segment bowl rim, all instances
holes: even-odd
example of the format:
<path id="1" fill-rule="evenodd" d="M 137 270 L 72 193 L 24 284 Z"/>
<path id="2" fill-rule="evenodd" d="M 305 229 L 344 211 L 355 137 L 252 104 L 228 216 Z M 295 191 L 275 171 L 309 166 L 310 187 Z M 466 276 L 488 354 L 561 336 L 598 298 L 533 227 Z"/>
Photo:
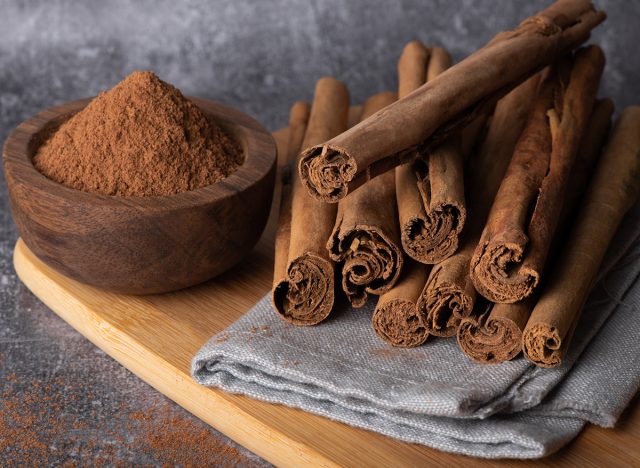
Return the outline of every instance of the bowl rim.
<path id="1" fill-rule="evenodd" d="M 227 177 L 207 186 L 175 194 L 148 196 L 127 196 L 107 195 L 75 189 L 52 180 L 37 170 L 33 164 L 30 144 L 35 136 L 56 120 L 83 109 L 94 98 L 87 98 L 70 101 L 44 109 L 21 123 L 9 134 L 3 147 L 3 163 L 5 178 L 10 177 L 29 184 L 38 189 L 76 204 L 81 203 L 104 207 L 127 207 L 149 210 L 167 211 L 205 204 L 210 204 L 243 192 L 257 183 L 269 174 L 276 162 L 277 154 L 275 142 L 271 134 L 257 121 L 243 112 L 215 101 L 191 96 L 185 96 L 209 116 L 243 147 L 245 158 L 243 164 Z"/>

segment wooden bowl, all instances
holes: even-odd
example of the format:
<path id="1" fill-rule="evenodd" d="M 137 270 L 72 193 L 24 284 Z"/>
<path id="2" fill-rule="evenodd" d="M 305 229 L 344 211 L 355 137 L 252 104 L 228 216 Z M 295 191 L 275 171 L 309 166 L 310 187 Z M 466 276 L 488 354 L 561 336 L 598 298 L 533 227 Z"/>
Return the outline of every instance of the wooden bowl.
<path id="1" fill-rule="evenodd" d="M 87 105 L 88 99 L 71 102 L 45 110 L 19 125 L 8 137 L 3 149 L 4 169 L 13 217 L 23 240 L 40 259 L 66 276 L 97 287 L 122 293 L 145 294 L 168 292 L 200 283 L 225 271 L 240 261 L 253 247 L 263 231 L 270 209 L 275 176 L 276 150 L 273 138 L 259 123 L 241 112 L 211 101 L 189 98 L 202 110 L 241 145 L 245 153 L 245 163 L 227 178 L 209 186 L 173 195 L 148 197 L 118 197 L 85 192 L 66 187 L 45 177 L 32 165 L 32 158 L 43 141 L 64 121 Z"/>

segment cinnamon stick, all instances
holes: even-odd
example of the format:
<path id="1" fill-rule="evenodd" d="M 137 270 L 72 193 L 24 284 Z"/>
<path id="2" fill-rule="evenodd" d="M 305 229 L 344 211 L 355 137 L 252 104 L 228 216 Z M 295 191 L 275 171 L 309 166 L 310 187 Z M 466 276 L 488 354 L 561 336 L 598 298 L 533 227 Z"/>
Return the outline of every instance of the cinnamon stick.
<path id="1" fill-rule="evenodd" d="M 275 238 L 274 267 L 272 298 L 274 306 L 278 308 L 276 299 L 288 288 L 287 271 L 291 230 L 292 178 L 295 174 L 292 169 L 302 145 L 308 122 L 310 110 L 309 104 L 304 101 L 297 101 L 290 109 L 288 132 L 288 138 L 285 155 L 281 171 L 280 205 Z"/>
<path id="2" fill-rule="evenodd" d="M 411 259 L 406 259 L 401 276 L 396 285 L 383 294 L 378 301 L 376 308 L 372 317 L 372 326 L 379 337 L 391 345 L 397 347 L 415 347 L 424 343 L 428 337 L 428 332 L 417 314 L 416 303 L 427 277 L 427 271 L 428 267 Z"/>
<path id="3" fill-rule="evenodd" d="M 590 46 L 577 52 L 573 61 L 568 57 L 549 73 L 541 86 L 529 121 L 518 143 L 504 179 L 497 194 L 484 230 L 471 262 L 470 272 L 473 283 L 478 292 L 493 302 L 512 303 L 528 297 L 537 287 L 558 222 L 567 184 L 579 145 L 593 107 L 604 64 L 604 55 L 598 46 Z M 568 80 L 565 76 L 565 66 L 571 68 Z"/>
<path id="4" fill-rule="evenodd" d="M 521 347 L 522 328 L 519 324 L 524 320 L 525 324 L 535 300 L 532 296 L 522 301 L 510 304 L 490 304 L 485 312 L 475 317 L 469 317 L 462 320 L 457 333 L 457 338 L 460 349 L 469 357 L 475 361 L 484 364 L 494 364 L 513 359 L 519 354 Z"/>
<path id="5" fill-rule="evenodd" d="M 326 245 L 330 257 L 337 262 L 342 262 L 342 287 L 353 307 L 361 307 L 366 303 L 369 293 L 378 295 L 384 293 L 397 281 L 403 262 L 397 218 L 398 217 L 395 199 L 395 184 L 393 172 L 389 172 L 373 181 L 361 190 L 340 201 L 334 229 Z M 387 92 L 375 95 L 368 99 L 364 106 L 362 118 L 365 118 L 395 101 L 398 96 L 394 93 Z"/>
<path id="6" fill-rule="evenodd" d="M 495 304 L 483 314 L 470 316 L 462 320 L 458 329 L 457 338 L 460 347 L 465 354 L 477 362 L 489 364 L 504 362 L 517 356 L 522 348 L 522 333 L 526 324 L 537 301 L 536 294 L 524 300 L 510 304 Z M 562 237 L 579 203 L 580 197 L 584 192 L 591 173 L 608 133 L 614 105 L 611 100 L 605 99 L 596 103 L 586 132 L 583 137 L 567 190 L 567 200 L 562 208 L 561 223 L 554 244 L 559 244 L 557 239 Z"/>
<path id="7" fill-rule="evenodd" d="M 430 263 L 450 255 L 457 246 L 457 235 L 461 228 L 464 218 L 464 194 L 462 170 L 462 157 L 456 143 L 451 141 L 442 145 L 424 158 L 420 158 L 415 162 L 397 167 L 395 172 L 397 205 L 399 213 L 403 248 L 409 256 L 423 263 Z M 428 269 L 410 258 L 406 260 L 399 282 L 380 297 L 372 318 L 373 328 L 380 337 L 394 347 L 414 347 L 426 342 L 428 331 L 417 314 L 416 304 L 426 280 Z M 445 50 L 438 48 L 428 49 L 418 41 L 412 41 L 405 46 L 398 63 L 399 95 L 403 97 L 450 66 L 451 58 Z M 479 124 L 475 122 L 475 127 L 468 137 L 479 131 Z"/>
<path id="8" fill-rule="evenodd" d="M 350 128 L 360 122 L 362 114 L 363 106 L 361 105 L 354 105 L 356 106 L 351 106 L 349 109 L 347 126 Z"/>
<path id="9" fill-rule="evenodd" d="M 395 171 L 396 183 L 396 192 L 399 214 L 402 246 L 407 255 L 418 261 L 428 264 L 438 263 L 453 254 L 458 246 L 458 236 L 463 227 L 466 215 L 464 195 L 463 160 L 459 143 L 459 135 L 454 136 L 426 155 L 420 155 L 413 162 L 398 166 Z M 418 88 L 427 80 L 433 79 L 451 65 L 451 57 L 443 48 L 434 48 L 429 50 L 416 40 L 406 45 L 398 62 L 399 94 L 401 98 Z"/>
<path id="10" fill-rule="evenodd" d="M 462 236 L 462 246 L 455 254 L 433 267 L 417 304 L 419 314 L 429 333 L 438 336 L 451 336 L 455 334 L 461 319 L 472 312 L 476 298 L 476 293 L 469 275 L 469 263 L 479 239 L 494 198 L 509 162 L 517 141 L 525 125 L 538 84 L 538 76 L 536 75 L 512 91 L 498 102 L 486 135 L 473 162 L 469 184 L 469 218 Z"/>
<path id="11" fill-rule="evenodd" d="M 616 125 L 611 140 L 598 164 L 576 222 L 568 238 L 561 256 L 549 282 L 535 308 L 524 330 L 522 343 L 525 356 L 537 365 L 543 367 L 552 367 L 560 364 L 570 342 L 572 334 L 607 248 L 624 215 L 637 200 L 640 189 L 640 107 L 629 107 L 623 111 Z"/>
<path id="12" fill-rule="evenodd" d="M 299 164 L 300 175 L 305 186 L 313 196 L 328 202 L 336 202 L 346 194 L 376 176 L 414 157 L 416 148 L 432 147 L 452 132 L 464 126 L 519 83 L 588 39 L 590 31 L 605 19 L 606 15 L 600 11 L 596 11 L 589 0 L 559 0 L 544 10 L 525 20 L 514 30 L 499 34 L 485 46 L 402 99 L 333 139 L 303 151 Z"/>
<path id="13" fill-rule="evenodd" d="M 293 171 L 290 193 L 283 201 L 282 223 L 278 230 L 276 246 L 275 279 L 276 284 L 273 290 L 273 303 L 282 318 L 296 325 L 314 325 L 325 319 L 332 310 L 335 296 L 334 285 L 335 267 L 325 248 L 326 240 L 331 233 L 336 217 L 336 206 L 321 202 L 308 195 L 297 175 L 297 171 Z M 328 77 L 318 80 L 302 146 L 308 147 L 346 130 L 349 107 L 349 95 L 345 86 L 338 80 Z M 300 104 L 292 109 L 289 150 L 291 155 L 300 138 L 303 110 Z M 290 203 L 290 228 L 286 225 L 289 199 Z M 288 250 L 285 256 L 284 250 L 288 243 Z"/>

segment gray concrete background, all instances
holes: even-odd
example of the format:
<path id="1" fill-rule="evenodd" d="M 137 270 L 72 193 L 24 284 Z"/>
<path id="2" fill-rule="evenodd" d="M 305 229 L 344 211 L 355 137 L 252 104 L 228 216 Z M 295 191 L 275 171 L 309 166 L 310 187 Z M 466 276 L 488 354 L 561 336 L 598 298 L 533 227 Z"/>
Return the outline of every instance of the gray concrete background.
<path id="1" fill-rule="evenodd" d="M 315 80 L 328 73 L 344 80 L 352 92 L 352 101 L 360 102 L 374 92 L 396 88 L 395 63 L 404 43 L 414 38 L 449 48 L 457 61 L 490 39 L 496 32 L 515 26 L 519 20 L 547 5 L 551 1 L 468 1 L 333 0 L 309 2 L 289 0 L 258 1 L 154 1 L 111 0 L 75 2 L 70 0 L 18 1 L 0 0 L 0 142 L 18 122 L 46 107 L 72 99 L 93 95 L 114 85 L 134 69 L 150 69 L 188 94 L 214 99 L 247 111 L 272 131 L 286 125 L 288 109 L 293 100 L 311 98 Z M 210 450 L 212 463 L 225 464 L 233 460 L 221 458 L 216 447 L 238 447 L 154 391 L 93 346 L 53 314 L 19 283 L 11 265 L 11 252 L 17 236 L 7 205 L 5 185 L 0 189 L 0 349 L 0 464 L 37 457 L 48 463 L 106 461 L 150 464 L 177 463 L 170 455 L 148 449 L 148 433 L 166 431 L 171 421 L 179 420 L 193 435 L 205 430 L 212 441 L 202 450 Z M 600 95 L 613 97 L 618 109 L 640 101 L 640 1 L 596 1 L 610 16 L 591 39 L 605 49 L 608 60 Z M 32 436 L 43 444 L 28 451 L 16 439 L 14 427 L 33 421 Z M 131 422 L 140 410 L 160 416 L 144 424 Z M 240 448 L 241 464 L 251 465 L 264 463 Z M 59 420 L 62 429 L 53 426 Z"/>

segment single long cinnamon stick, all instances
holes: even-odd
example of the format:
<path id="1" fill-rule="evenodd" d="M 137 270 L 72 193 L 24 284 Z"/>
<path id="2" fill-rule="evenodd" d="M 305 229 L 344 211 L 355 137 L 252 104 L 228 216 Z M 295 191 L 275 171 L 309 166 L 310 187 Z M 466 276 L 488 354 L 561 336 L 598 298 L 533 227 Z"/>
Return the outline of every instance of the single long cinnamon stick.
<path id="1" fill-rule="evenodd" d="M 398 205 L 402 245 L 405 252 L 415 260 L 428 264 L 438 263 L 453 254 L 458 246 L 458 236 L 464 225 L 466 214 L 464 195 L 463 159 L 460 148 L 459 135 L 455 135 L 426 155 L 419 156 L 412 162 L 398 166 L 395 171 L 396 183 L 396 193 Z M 428 49 L 416 40 L 406 45 L 398 62 L 399 94 L 401 98 L 413 91 L 423 84 L 425 80 L 431 80 L 451 66 L 451 56 L 442 48 Z"/>
<path id="2" fill-rule="evenodd" d="M 312 195 L 327 202 L 335 202 L 370 179 L 414 157 L 416 148 L 431 147 L 451 133 L 467 124 L 515 86 L 558 58 L 587 40 L 592 29 L 605 19 L 606 15 L 600 11 L 596 11 L 589 0 L 559 0 L 544 10 L 522 22 L 516 29 L 499 34 L 485 46 L 407 96 L 340 135 L 324 143 L 305 150 L 300 160 L 299 171 L 304 184 Z"/>
<path id="3" fill-rule="evenodd" d="M 373 181 L 361 190 L 340 201 L 334 229 L 325 245 L 331 258 L 337 262 L 342 262 L 342 287 L 353 307 L 361 307 L 366 303 L 369 293 L 379 295 L 385 292 L 397 281 L 403 262 L 397 218 L 394 174 L 390 172 Z M 378 94 L 368 99 L 363 108 L 363 119 L 398 99 L 396 94 L 388 92 Z"/>
<path id="4" fill-rule="evenodd" d="M 558 222 L 567 184 L 580 142 L 591 114 L 604 64 L 604 54 L 598 46 L 590 46 L 577 52 L 572 64 L 568 57 L 566 66 L 571 66 L 570 76 L 566 84 L 564 61 L 550 73 L 542 84 L 529 121 L 519 141 L 504 179 L 497 194 L 484 230 L 471 262 L 470 273 L 476 290 L 490 301 L 501 303 L 512 303 L 528 297 L 537 287 Z"/>
<path id="5" fill-rule="evenodd" d="M 522 333 L 526 324 L 537 301 L 537 293 L 524 300 L 510 304 L 495 304 L 485 313 L 478 315 L 472 315 L 462 320 L 458 329 L 457 338 L 460 347 L 465 354 L 477 362 L 489 364 L 504 362 L 517 356 L 522 348 Z M 567 190 L 567 195 L 560 219 L 558 234 L 554 240 L 554 245 L 559 245 L 558 239 L 563 237 L 577 207 L 581 196 L 584 192 L 589 178 L 608 133 L 614 105 L 611 100 L 605 99 L 596 103 L 586 132 L 583 137 Z M 558 250 L 555 246 L 552 251 Z"/>
<path id="6" fill-rule="evenodd" d="M 333 308 L 335 293 L 334 283 L 335 269 L 334 263 L 326 252 L 325 244 L 335 222 L 336 206 L 320 202 L 309 195 L 302 185 L 296 171 L 293 171 L 290 193 L 290 228 L 286 229 L 287 201 L 284 202 L 283 221 L 278 233 L 275 269 L 275 278 L 276 284 L 273 291 L 274 306 L 282 318 L 296 325 L 314 325 L 325 319 Z M 349 107 L 349 95 L 345 85 L 333 78 L 327 77 L 318 80 L 302 147 L 308 147 L 346 130 Z M 298 143 L 300 135 L 300 125 L 302 110 L 294 106 L 291 117 L 290 146 L 291 152 Z M 287 235 L 289 240 L 286 265 L 283 269 L 285 255 L 284 250 Z"/>
<path id="7" fill-rule="evenodd" d="M 301 149 L 309 118 L 310 110 L 309 104 L 304 101 L 298 101 L 290 108 L 289 123 L 288 127 L 289 133 L 285 155 L 281 171 L 281 184 L 280 205 L 275 240 L 273 288 L 272 300 L 276 307 L 276 298 L 280 296 L 282 290 L 288 289 L 287 271 L 291 230 L 292 180 L 296 175 L 292 170 L 298 154 Z"/>
<path id="8" fill-rule="evenodd" d="M 486 135 L 473 162 L 469 186 L 469 218 L 462 236 L 462 245 L 459 251 L 433 267 L 418 302 L 418 312 L 430 334 L 438 336 L 450 336 L 454 335 L 462 318 L 471 314 L 476 298 L 476 293 L 469 275 L 469 263 L 479 239 L 494 198 L 512 155 L 516 143 L 525 125 L 539 81 L 536 75 L 512 91 L 498 102 Z"/>
<path id="9" fill-rule="evenodd" d="M 543 367 L 552 367 L 560 364 L 571 340 L 572 334 L 595 278 L 604 254 L 624 215 L 637 200 L 640 189 L 640 107 L 629 107 L 623 111 L 616 125 L 610 142 L 597 166 L 577 219 L 556 267 L 524 330 L 522 343 L 525 356 L 537 365 Z"/>
<path id="10" fill-rule="evenodd" d="M 372 326 L 379 337 L 391 345 L 397 347 L 415 347 L 424 343 L 428 337 L 428 332 L 417 314 L 416 303 L 427 277 L 428 267 L 409 258 L 405 260 L 402 273 L 398 282 L 389 290 L 380 297 L 372 318 Z"/>

